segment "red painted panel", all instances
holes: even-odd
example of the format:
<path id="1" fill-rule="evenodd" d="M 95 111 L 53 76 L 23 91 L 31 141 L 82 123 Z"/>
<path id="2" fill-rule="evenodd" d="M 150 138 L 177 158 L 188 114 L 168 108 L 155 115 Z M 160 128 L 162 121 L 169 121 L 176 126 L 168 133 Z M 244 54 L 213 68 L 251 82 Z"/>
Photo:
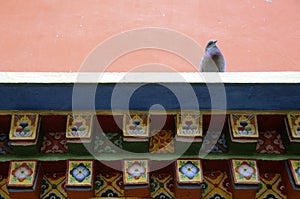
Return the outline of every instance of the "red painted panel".
<path id="1" fill-rule="evenodd" d="M 235 1 L 213 0 L 209 1 L 203 0 L 191 0 L 187 1 L 175 0 L 165 0 L 157 1 L 145 0 L 141 1 L 125 0 L 118 0 L 112 1 L 108 0 L 50 1 L 21 1 L 2 1 L 0 9 L 0 71 L 50 71 L 75 72 L 80 70 L 80 65 L 93 49 L 99 44 L 113 35 L 129 30 L 145 27 L 157 27 L 173 29 L 190 37 L 204 47 L 208 39 L 219 39 L 218 44 L 227 60 L 227 71 L 300 71 L 300 58 L 299 53 L 300 47 L 300 2 L 296 0 L 277 1 L 273 0 Z M 157 50 L 142 50 L 132 52 L 121 57 L 109 66 L 108 71 L 129 71 L 139 65 L 150 63 L 159 63 L 167 65 L 176 71 L 195 71 L 199 66 L 193 66 L 174 54 Z M 149 68 L 146 70 L 168 70 L 159 68 Z M 203 52 L 193 52 L 199 56 L 199 61 Z"/>

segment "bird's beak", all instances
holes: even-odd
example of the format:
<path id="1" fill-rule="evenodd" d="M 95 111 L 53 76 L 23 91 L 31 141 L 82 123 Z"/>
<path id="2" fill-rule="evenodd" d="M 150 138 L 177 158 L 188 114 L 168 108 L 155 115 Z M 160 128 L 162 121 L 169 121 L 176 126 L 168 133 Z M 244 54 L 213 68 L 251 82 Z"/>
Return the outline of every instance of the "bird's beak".
<path id="1" fill-rule="evenodd" d="M 212 41 L 215 43 L 217 43 L 217 40 Z"/>

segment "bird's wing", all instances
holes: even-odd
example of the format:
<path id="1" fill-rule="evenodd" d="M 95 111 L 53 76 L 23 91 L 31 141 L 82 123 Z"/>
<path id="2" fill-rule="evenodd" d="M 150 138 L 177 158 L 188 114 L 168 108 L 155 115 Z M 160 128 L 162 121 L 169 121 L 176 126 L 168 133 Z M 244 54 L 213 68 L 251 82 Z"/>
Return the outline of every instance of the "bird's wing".
<path id="1" fill-rule="evenodd" d="M 200 72 L 218 72 L 220 71 L 218 67 L 214 61 L 210 56 L 204 55 L 201 60 L 200 63 Z"/>

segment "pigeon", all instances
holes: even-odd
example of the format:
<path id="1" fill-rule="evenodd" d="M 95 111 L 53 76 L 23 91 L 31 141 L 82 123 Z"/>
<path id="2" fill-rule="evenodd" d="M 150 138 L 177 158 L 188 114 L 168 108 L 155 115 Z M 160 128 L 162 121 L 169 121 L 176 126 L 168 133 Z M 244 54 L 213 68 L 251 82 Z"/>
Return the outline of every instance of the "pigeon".
<path id="1" fill-rule="evenodd" d="M 200 72 L 224 72 L 225 70 L 225 60 L 220 50 L 217 46 L 216 44 L 217 40 L 210 40 L 207 44 L 205 49 L 205 53 L 200 62 Z"/>

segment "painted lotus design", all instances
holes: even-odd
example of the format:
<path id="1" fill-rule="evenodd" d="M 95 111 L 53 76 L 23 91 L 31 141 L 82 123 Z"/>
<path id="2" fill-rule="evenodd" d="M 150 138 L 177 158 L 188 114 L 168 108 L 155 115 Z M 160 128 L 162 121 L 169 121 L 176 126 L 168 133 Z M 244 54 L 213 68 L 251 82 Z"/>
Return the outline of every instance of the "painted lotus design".
<path id="1" fill-rule="evenodd" d="M 146 114 L 140 115 L 134 115 L 124 114 L 123 118 L 124 126 L 124 136 L 130 136 L 139 137 L 139 136 L 143 137 L 148 136 L 148 129 L 147 127 L 149 123 L 149 119 L 148 114 L 144 113 Z"/>
<path id="2" fill-rule="evenodd" d="M 256 115 L 253 114 L 249 115 L 244 115 L 232 114 L 231 117 L 231 123 L 233 135 L 235 137 L 258 137 L 257 128 L 257 122 Z"/>
<path id="3" fill-rule="evenodd" d="M 128 134 L 145 134 L 145 131 L 142 123 L 143 121 L 138 119 L 134 119 L 131 124 L 130 124 L 128 128 L 129 128 L 128 132 L 130 133 Z"/>
<path id="4" fill-rule="evenodd" d="M 256 169 L 252 166 L 247 163 L 248 162 L 243 162 L 242 164 L 237 167 L 236 166 L 236 170 L 235 168 L 236 172 L 248 180 L 250 180 L 253 174 L 254 175 L 256 173 Z"/>
<path id="5" fill-rule="evenodd" d="M 78 136 L 83 137 L 81 136 L 86 136 L 88 135 L 87 126 L 84 124 L 86 123 L 81 120 L 77 119 L 77 120 L 73 122 L 73 125 L 70 132 L 67 133 L 71 136 Z"/>
<path id="6" fill-rule="evenodd" d="M 70 172 L 71 175 L 79 182 L 83 182 L 91 173 L 89 169 L 82 163 L 81 162 L 78 166 L 73 168 Z"/>
<path id="7" fill-rule="evenodd" d="M 198 168 L 190 161 L 189 160 L 186 164 L 179 168 L 179 171 L 184 175 L 190 179 L 193 179 L 197 174 L 198 176 L 199 170 L 200 172 L 199 168 Z"/>
<path id="8" fill-rule="evenodd" d="M 24 163 L 19 166 L 20 167 L 15 168 L 12 172 L 12 174 L 19 182 L 23 182 L 26 178 L 28 178 L 32 177 L 33 171 L 26 163 Z"/>
<path id="9" fill-rule="evenodd" d="M 15 137 L 27 137 L 31 136 L 32 132 L 31 131 L 31 127 L 28 121 L 24 120 L 19 122 L 19 126 L 17 126 L 16 131 L 14 134 Z"/>
<path id="10" fill-rule="evenodd" d="M 136 179 L 139 179 L 143 174 L 144 176 L 146 172 L 146 168 L 138 162 L 134 162 L 132 165 L 127 168 L 127 172 L 128 174 Z"/>
<path id="11" fill-rule="evenodd" d="M 200 114 L 179 114 L 177 117 L 179 124 L 178 122 L 179 127 L 178 131 L 178 135 L 185 136 L 202 136 L 202 132 L 199 130 L 200 116 L 201 118 Z"/>

